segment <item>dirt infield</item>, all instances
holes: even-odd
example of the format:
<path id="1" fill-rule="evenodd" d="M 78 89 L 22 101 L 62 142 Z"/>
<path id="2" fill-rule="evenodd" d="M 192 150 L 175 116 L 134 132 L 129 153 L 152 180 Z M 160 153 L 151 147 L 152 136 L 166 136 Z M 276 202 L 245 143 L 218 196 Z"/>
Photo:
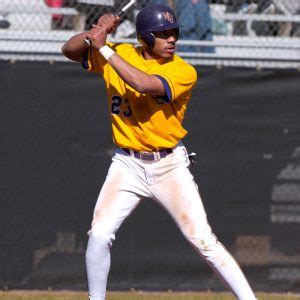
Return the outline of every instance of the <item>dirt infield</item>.
<path id="1" fill-rule="evenodd" d="M 193 292 L 181 292 L 183 293 L 175 292 L 137 292 L 112 292 L 108 293 L 107 300 L 184 300 L 234 300 L 235 298 L 229 294 L 221 293 L 202 292 L 197 293 Z M 86 292 L 74 292 L 64 291 L 60 292 L 54 291 L 2 291 L 0 294 L 0 300 L 87 300 L 87 296 Z M 258 293 L 259 300 L 300 300 L 300 295 L 290 294 L 270 294 Z"/>

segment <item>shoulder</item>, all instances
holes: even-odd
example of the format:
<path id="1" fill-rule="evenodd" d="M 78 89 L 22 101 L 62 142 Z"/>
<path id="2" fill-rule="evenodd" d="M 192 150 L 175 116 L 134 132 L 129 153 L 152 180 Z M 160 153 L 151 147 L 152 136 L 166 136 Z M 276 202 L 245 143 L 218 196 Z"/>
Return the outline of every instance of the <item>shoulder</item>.
<path id="1" fill-rule="evenodd" d="M 174 55 L 173 60 L 167 63 L 165 66 L 169 69 L 176 74 L 191 78 L 190 79 L 190 80 L 195 81 L 197 80 L 197 74 L 196 70 L 193 66 L 188 63 L 183 59 L 177 55 Z"/>
<path id="2" fill-rule="evenodd" d="M 136 50 L 135 46 L 131 44 L 123 43 L 118 43 L 112 44 L 114 43 L 108 43 L 108 44 L 115 52 L 120 53 L 128 53 L 135 52 Z"/>
<path id="3" fill-rule="evenodd" d="M 174 55 L 174 60 L 176 64 L 177 65 L 183 68 L 187 71 L 193 73 L 197 73 L 194 67 L 183 59 L 177 55 Z"/>

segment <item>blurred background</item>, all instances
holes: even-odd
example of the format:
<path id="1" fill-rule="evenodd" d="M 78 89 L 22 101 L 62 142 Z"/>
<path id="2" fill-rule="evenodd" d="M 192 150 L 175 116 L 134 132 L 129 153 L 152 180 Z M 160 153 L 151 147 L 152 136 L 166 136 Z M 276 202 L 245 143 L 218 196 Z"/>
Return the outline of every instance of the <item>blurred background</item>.
<path id="1" fill-rule="evenodd" d="M 182 25 L 178 54 L 196 67 L 198 79 L 184 124 L 190 133 L 184 141 L 188 149 L 198 154 L 198 163 L 191 169 L 197 182 L 214 232 L 239 262 L 256 291 L 289 292 L 300 292 L 300 75 L 300 0 L 247 1 L 243 0 L 219 0 L 141 1 L 123 18 L 116 32 L 109 38 L 113 41 L 137 44 L 134 24 L 136 15 L 143 6 L 156 3 L 168 4 L 174 8 Z M 0 133 L 0 286 L 3 290 L 16 289 L 63 289 L 86 290 L 84 253 L 94 205 L 107 172 L 114 149 L 111 139 L 111 133 L 104 82 L 93 74 L 85 74 L 78 64 L 72 63 L 62 56 L 60 49 L 63 43 L 77 32 L 89 29 L 102 13 L 118 11 L 128 1 L 110 0 L 0 0 L 0 82 L 1 86 Z M 146 199 L 121 228 L 112 251 L 112 264 L 108 289 L 113 290 L 225 290 L 221 283 L 185 241 L 169 216 L 153 201 Z"/>
<path id="2" fill-rule="evenodd" d="M 111 39 L 133 39 L 128 41 L 135 44 L 135 16 L 144 5 L 161 3 L 171 5 L 175 10 L 182 26 L 181 35 L 181 45 L 178 49 L 178 53 L 194 64 L 263 67 L 285 67 L 299 68 L 299 49 L 300 21 L 299 16 L 300 0 L 183 0 L 152 0 L 148 1 L 140 0 L 126 15 L 117 30 L 113 35 Z M 127 3 L 123 0 L 0 0 L 0 57 L 7 59 L 18 57 L 18 58 L 43 59 L 63 60 L 60 54 L 60 44 L 76 32 L 89 29 L 101 14 L 115 12 Z"/>

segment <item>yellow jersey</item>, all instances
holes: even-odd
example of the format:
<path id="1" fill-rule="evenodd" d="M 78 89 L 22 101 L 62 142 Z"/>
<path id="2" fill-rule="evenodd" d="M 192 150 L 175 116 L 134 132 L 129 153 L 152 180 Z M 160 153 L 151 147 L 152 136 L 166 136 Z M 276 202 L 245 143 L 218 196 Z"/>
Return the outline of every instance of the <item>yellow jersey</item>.
<path id="1" fill-rule="evenodd" d="M 194 68 L 178 56 L 174 55 L 172 59 L 157 59 L 145 60 L 142 54 L 142 47 L 135 47 L 130 44 L 107 44 L 120 56 L 130 64 L 139 69 L 149 74 L 157 76 L 162 82 L 166 91 L 166 96 L 156 96 L 139 93 L 126 83 L 122 79 L 102 56 L 97 49 L 90 47 L 84 56 L 83 63 L 84 68 L 102 75 L 106 84 L 108 100 L 111 115 L 113 140 L 116 145 L 122 148 L 129 148 L 138 151 L 154 151 L 162 149 L 174 147 L 187 133 L 182 124 L 187 105 L 191 97 L 192 89 L 197 80 L 197 74 Z"/>

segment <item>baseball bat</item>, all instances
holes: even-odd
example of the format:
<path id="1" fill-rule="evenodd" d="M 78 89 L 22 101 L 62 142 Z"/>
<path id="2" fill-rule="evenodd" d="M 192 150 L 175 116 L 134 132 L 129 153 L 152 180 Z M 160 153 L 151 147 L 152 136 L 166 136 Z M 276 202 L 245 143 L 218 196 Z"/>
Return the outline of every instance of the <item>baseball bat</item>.
<path id="1" fill-rule="evenodd" d="M 132 7 L 130 6 L 133 6 L 136 2 L 136 0 L 132 0 L 127 4 L 115 14 L 116 16 L 120 17 L 124 15 L 128 9 Z M 84 40 L 89 46 L 91 45 L 91 41 L 87 38 Z"/>
<path id="2" fill-rule="evenodd" d="M 128 9 L 136 3 L 136 0 L 131 0 L 128 4 L 124 6 L 121 10 L 116 13 L 116 16 L 120 17 L 125 14 Z"/>

